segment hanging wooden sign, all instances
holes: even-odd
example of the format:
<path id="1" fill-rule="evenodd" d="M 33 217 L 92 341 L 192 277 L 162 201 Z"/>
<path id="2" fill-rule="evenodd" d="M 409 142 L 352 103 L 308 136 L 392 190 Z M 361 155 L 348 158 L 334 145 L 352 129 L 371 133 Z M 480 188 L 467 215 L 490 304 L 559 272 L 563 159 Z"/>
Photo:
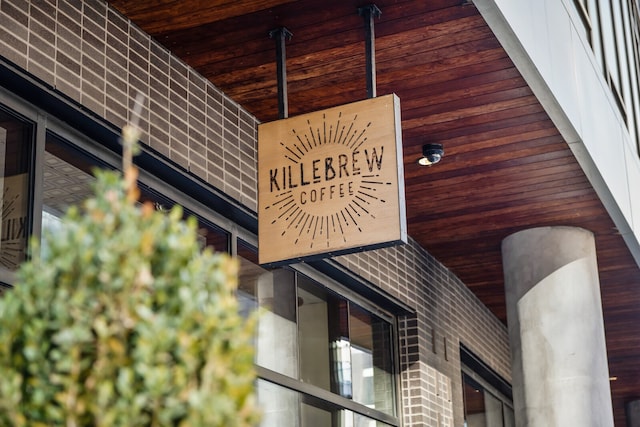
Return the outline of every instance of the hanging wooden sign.
<path id="1" fill-rule="evenodd" d="M 388 246 L 407 241 L 400 113 L 399 98 L 394 95 L 388 95 L 259 125 L 258 131 L 259 229 L 259 260 L 261 264 L 274 265 Z"/>

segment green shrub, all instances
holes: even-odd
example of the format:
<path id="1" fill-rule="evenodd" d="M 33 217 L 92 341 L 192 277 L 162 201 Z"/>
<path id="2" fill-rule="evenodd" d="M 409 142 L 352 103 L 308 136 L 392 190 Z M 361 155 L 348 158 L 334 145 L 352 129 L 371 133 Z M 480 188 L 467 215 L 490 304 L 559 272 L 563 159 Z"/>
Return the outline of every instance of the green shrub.
<path id="1" fill-rule="evenodd" d="M 140 205 L 135 202 L 135 175 L 124 180 L 115 172 L 97 172 L 94 196 L 80 208 L 71 208 L 64 217 L 62 230 L 43 236 L 47 250 L 21 266 L 14 289 L 0 300 L 0 426 L 248 426 L 256 424 L 257 416 L 253 392 L 255 378 L 252 344 L 253 324 L 240 317 L 234 293 L 237 283 L 237 261 L 224 254 L 199 248 L 195 219 L 183 221 L 181 207 L 175 207 L 169 212 L 157 212 L 150 204 Z"/>

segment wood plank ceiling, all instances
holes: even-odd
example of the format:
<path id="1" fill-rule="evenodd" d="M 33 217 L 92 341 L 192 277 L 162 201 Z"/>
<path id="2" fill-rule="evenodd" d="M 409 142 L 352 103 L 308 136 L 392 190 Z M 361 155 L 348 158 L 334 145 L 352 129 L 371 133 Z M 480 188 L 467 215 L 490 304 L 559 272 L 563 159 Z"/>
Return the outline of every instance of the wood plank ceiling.
<path id="1" fill-rule="evenodd" d="M 395 92 L 401 99 L 408 227 L 409 235 L 458 275 L 499 318 L 506 322 L 500 248 L 501 240 L 514 231 L 548 225 L 579 226 L 593 231 L 596 236 L 611 376 L 619 378 L 612 383 L 616 426 L 625 426 L 624 402 L 640 397 L 640 272 L 613 223 L 562 137 L 474 6 L 460 0 L 378 0 L 383 15 L 375 21 L 378 96 Z M 290 116 L 366 98 L 363 19 L 356 13 L 356 8 L 365 4 L 358 0 L 110 0 L 111 4 L 264 122 L 277 119 L 275 44 L 267 35 L 269 30 L 284 25 L 294 34 L 286 46 Z M 425 142 L 443 143 L 446 153 L 442 163 L 430 168 L 419 168 L 415 162 Z"/>

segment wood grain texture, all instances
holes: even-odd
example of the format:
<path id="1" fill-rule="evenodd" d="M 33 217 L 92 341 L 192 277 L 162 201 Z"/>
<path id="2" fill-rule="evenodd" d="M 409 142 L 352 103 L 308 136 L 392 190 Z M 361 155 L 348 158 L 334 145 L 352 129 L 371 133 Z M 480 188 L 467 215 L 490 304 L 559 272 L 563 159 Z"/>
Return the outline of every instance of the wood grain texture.
<path id="1" fill-rule="evenodd" d="M 396 95 L 388 95 L 258 125 L 259 263 L 271 264 L 293 259 L 297 260 L 329 253 L 345 253 L 369 247 L 387 245 L 406 241 L 406 222 L 402 167 L 402 144 L 400 128 L 400 104 Z"/>

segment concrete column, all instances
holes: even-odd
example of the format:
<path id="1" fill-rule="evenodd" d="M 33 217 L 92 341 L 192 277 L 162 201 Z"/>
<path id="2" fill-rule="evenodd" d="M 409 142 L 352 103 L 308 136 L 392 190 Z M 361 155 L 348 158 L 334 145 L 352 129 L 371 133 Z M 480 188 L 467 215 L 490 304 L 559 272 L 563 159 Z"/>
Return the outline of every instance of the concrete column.
<path id="1" fill-rule="evenodd" d="M 626 403 L 626 409 L 627 427 L 640 427 L 640 400 L 637 400 Z"/>
<path id="2" fill-rule="evenodd" d="M 544 227 L 522 231 L 509 236 L 502 242 L 502 250 L 509 334 L 512 357 L 512 375 L 516 421 L 517 427 L 613 426 L 613 417 L 604 330 L 594 238 L 592 233 L 583 229 L 568 227 Z"/>

